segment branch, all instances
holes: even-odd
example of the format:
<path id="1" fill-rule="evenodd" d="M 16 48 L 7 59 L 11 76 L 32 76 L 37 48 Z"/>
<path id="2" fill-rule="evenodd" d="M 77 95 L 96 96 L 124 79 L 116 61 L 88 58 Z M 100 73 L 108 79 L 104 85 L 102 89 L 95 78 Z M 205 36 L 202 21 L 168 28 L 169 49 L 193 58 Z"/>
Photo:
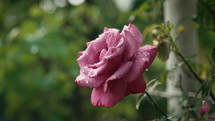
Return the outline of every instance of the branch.
<path id="1" fill-rule="evenodd" d="M 173 50 L 173 52 L 179 56 L 185 64 L 189 70 L 198 81 L 202 84 L 205 82 L 197 75 L 189 64 L 188 62 L 180 52 L 176 51 Z M 215 102 L 215 96 L 213 94 L 212 89 L 210 92 L 210 95 L 213 101 Z"/>
<path id="2" fill-rule="evenodd" d="M 202 84 L 204 81 L 201 79 L 200 78 L 194 71 L 191 66 L 190 66 L 188 62 L 180 52 L 176 51 L 173 50 L 173 52 L 179 56 L 185 64 L 189 70 L 198 81 Z"/>

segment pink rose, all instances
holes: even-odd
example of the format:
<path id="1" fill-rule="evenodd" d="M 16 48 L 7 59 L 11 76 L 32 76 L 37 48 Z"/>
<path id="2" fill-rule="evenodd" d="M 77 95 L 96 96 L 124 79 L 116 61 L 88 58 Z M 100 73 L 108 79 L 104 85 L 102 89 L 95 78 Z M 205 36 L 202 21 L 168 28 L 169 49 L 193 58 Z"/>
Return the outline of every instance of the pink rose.
<path id="1" fill-rule="evenodd" d="M 120 30 L 112 28 L 105 28 L 103 33 L 96 39 L 92 41 L 87 43 L 87 47 L 85 51 L 79 52 L 77 61 L 80 67 L 80 75 L 76 78 L 75 82 L 79 85 L 85 87 L 93 88 L 91 99 L 91 103 L 95 106 L 112 107 L 117 103 L 124 97 L 132 93 L 143 93 L 146 87 L 146 83 L 143 78 L 142 74 L 151 64 L 155 57 L 157 53 L 157 49 L 155 46 L 147 45 L 141 47 L 143 40 L 141 33 L 135 25 L 131 24 L 124 27 L 120 34 Z"/>

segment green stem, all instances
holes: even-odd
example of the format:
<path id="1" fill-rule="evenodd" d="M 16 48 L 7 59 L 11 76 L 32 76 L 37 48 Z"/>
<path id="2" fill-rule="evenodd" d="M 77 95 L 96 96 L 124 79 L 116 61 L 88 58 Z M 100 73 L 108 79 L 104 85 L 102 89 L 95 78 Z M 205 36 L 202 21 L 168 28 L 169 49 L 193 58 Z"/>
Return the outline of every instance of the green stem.
<path id="1" fill-rule="evenodd" d="M 189 64 L 188 62 L 180 52 L 176 51 L 173 52 L 180 57 L 185 64 L 189 70 L 198 81 L 202 84 L 203 82 L 203 80 L 198 77 L 200 76 L 197 75 Z"/>
<path id="2" fill-rule="evenodd" d="M 179 56 L 185 64 L 194 77 L 202 84 L 205 82 L 197 75 L 188 62 L 180 52 L 177 46 L 172 37 L 171 35 L 170 37 L 170 33 L 166 33 L 168 36 L 169 34 L 169 41 L 172 46 L 172 50 L 175 54 Z M 215 103 L 215 96 L 213 94 L 212 89 L 210 92 L 210 96 Z M 199 1 L 202 2 L 201 0 Z"/>
<path id="3" fill-rule="evenodd" d="M 155 101 L 146 90 L 145 93 L 149 99 L 153 104 L 159 111 L 161 114 L 167 118 L 168 118 L 167 114 L 161 110 L 157 103 Z"/>

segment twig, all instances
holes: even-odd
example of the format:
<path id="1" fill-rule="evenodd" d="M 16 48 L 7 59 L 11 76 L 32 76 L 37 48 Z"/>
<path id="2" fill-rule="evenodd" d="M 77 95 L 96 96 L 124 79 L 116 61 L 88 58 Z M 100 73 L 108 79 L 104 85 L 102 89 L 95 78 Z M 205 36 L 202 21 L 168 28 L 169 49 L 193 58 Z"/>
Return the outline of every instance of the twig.
<path id="1" fill-rule="evenodd" d="M 176 51 L 173 50 L 175 54 L 177 54 L 182 60 L 185 64 L 189 70 L 198 81 L 202 84 L 203 82 L 203 80 L 199 78 L 199 76 L 194 72 L 192 68 L 184 57 L 180 52 Z"/>

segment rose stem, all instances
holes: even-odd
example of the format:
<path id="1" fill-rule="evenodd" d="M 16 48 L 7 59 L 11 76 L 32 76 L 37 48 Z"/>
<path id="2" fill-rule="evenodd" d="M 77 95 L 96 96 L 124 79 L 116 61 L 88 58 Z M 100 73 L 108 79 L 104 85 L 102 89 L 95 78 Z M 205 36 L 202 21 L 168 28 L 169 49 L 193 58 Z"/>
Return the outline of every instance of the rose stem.
<path id="1" fill-rule="evenodd" d="M 146 90 L 145 93 L 149 99 L 153 104 L 159 111 L 159 112 L 167 118 L 168 118 L 167 114 L 161 110 L 157 103 L 155 101 Z"/>
<path id="2" fill-rule="evenodd" d="M 180 52 L 178 48 L 173 40 L 173 39 L 170 35 L 170 39 L 169 40 L 173 48 L 173 50 L 172 51 L 182 59 L 182 62 L 183 60 L 185 64 L 189 70 L 198 81 L 202 84 L 205 82 L 194 72 L 194 71 L 188 62 Z M 215 96 L 213 94 L 212 90 L 210 90 L 210 96 L 215 103 Z"/>
<path id="3" fill-rule="evenodd" d="M 202 84 L 205 82 L 201 79 L 199 77 L 193 70 L 187 61 L 184 57 L 180 52 L 176 51 L 173 50 L 175 54 L 177 54 L 182 60 L 182 62 L 183 60 L 185 64 L 190 71 L 197 80 Z M 210 95 L 213 101 L 215 102 L 215 97 L 212 92 L 212 89 L 210 92 Z"/>

